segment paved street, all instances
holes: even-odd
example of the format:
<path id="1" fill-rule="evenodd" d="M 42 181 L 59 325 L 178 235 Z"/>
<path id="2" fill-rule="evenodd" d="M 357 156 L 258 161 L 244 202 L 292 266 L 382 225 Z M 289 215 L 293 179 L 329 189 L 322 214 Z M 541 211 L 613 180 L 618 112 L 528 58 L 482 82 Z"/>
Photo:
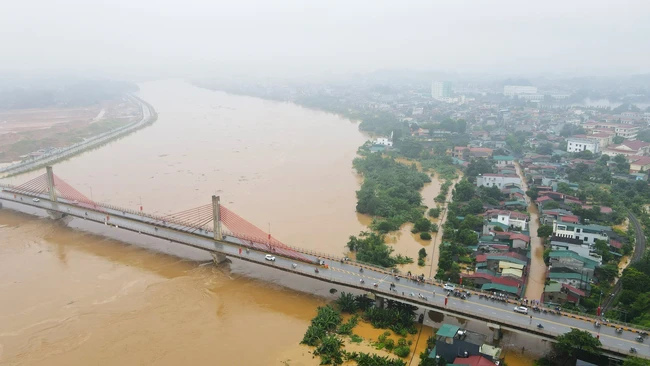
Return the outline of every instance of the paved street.
<path id="1" fill-rule="evenodd" d="M 105 223 L 108 214 L 110 218 L 106 224 L 130 230 L 207 250 L 223 253 L 230 257 L 241 259 L 338 284 L 366 288 L 370 291 L 407 302 L 413 303 L 420 307 L 427 303 L 429 309 L 451 309 L 465 313 L 470 318 L 478 316 L 496 323 L 508 323 L 535 331 L 538 322 L 544 326 L 544 332 L 550 335 L 558 335 L 568 331 L 573 327 L 589 331 L 595 336 L 599 332 L 600 341 L 607 347 L 625 354 L 632 347 L 637 347 L 640 356 L 650 358 L 650 347 L 635 341 L 635 334 L 629 330 L 618 336 L 612 327 L 604 326 L 597 330 L 592 322 L 572 317 L 531 312 L 532 317 L 513 312 L 514 305 L 479 298 L 476 294 L 466 300 L 450 297 L 446 306 L 444 305 L 445 293 L 439 284 L 426 283 L 422 284 L 403 278 L 395 280 L 393 276 L 380 269 L 365 267 L 362 274 L 359 265 L 354 263 L 326 260 L 327 268 L 278 256 L 274 262 L 268 261 L 263 257 L 269 252 L 250 250 L 247 254 L 244 243 L 237 238 L 227 237 L 224 242 L 216 242 L 212 240 L 212 232 L 199 232 L 189 233 L 181 230 L 195 230 L 188 228 L 171 228 L 154 219 L 125 211 L 114 209 L 102 208 L 103 212 L 61 199 L 57 204 L 50 201 L 43 194 L 38 202 L 33 202 L 33 196 L 16 194 L 5 191 L 0 193 L 0 199 L 11 201 L 60 212 L 82 219 Z M 306 254 L 305 257 L 315 262 L 316 256 Z M 390 289 L 391 282 L 395 284 L 395 291 Z M 417 294 L 424 296 L 426 300 L 420 299 Z"/>

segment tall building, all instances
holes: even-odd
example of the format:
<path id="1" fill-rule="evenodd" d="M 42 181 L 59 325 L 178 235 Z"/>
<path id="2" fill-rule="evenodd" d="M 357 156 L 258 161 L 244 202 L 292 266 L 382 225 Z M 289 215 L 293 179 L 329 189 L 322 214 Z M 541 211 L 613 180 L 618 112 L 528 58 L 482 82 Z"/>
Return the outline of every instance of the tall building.
<path id="1" fill-rule="evenodd" d="M 432 98 L 437 99 L 441 99 L 451 97 L 452 93 L 452 83 L 448 81 L 433 81 L 431 91 Z"/>
<path id="2" fill-rule="evenodd" d="M 505 84 L 503 94 L 506 96 L 512 96 L 524 94 L 537 94 L 537 87 L 531 86 L 506 85 Z"/>

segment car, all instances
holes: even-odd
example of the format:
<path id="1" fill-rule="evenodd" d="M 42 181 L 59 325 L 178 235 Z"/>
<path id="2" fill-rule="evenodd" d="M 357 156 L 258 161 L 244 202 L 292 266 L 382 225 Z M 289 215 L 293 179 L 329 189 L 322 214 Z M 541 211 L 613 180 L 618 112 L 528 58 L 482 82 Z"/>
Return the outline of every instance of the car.
<path id="1" fill-rule="evenodd" d="M 514 308 L 514 311 L 518 313 L 524 314 L 528 314 L 528 308 L 523 306 L 518 306 Z"/>
<path id="2" fill-rule="evenodd" d="M 274 256 L 270 255 L 266 254 L 268 255 L 265 255 L 265 260 L 271 261 L 275 261 L 277 259 Z"/>
<path id="3" fill-rule="evenodd" d="M 33 202 L 40 202 L 40 199 L 38 198 L 33 198 Z"/>
<path id="4" fill-rule="evenodd" d="M 455 291 L 455 286 L 450 284 L 444 284 L 443 289 L 447 291 Z"/>
<path id="5" fill-rule="evenodd" d="M 80 203 L 76 200 L 75 200 L 73 201 L 72 202 L 73 205 L 77 205 Z"/>

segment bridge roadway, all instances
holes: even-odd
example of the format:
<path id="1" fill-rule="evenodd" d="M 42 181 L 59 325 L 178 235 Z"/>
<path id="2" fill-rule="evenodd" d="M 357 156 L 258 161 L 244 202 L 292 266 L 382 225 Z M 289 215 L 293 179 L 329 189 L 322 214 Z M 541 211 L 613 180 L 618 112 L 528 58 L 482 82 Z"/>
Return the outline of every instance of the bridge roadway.
<path id="1" fill-rule="evenodd" d="M 84 141 L 58 150 L 50 154 L 41 156 L 25 162 L 21 162 L 0 168 L 0 173 L 4 176 L 22 173 L 41 167 L 72 156 L 94 147 L 101 145 L 117 137 L 134 131 L 149 123 L 154 114 L 153 109 L 137 98 L 131 96 L 131 98 L 140 105 L 142 112 L 142 118 L 138 121 L 127 125 L 90 138 Z"/>
<path id="2" fill-rule="evenodd" d="M 637 356 L 650 359 L 650 347 L 646 344 L 635 341 L 636 334 L 630 329 L 619 335 L 612 326 L 603 325 L 600 329 L 596 329 L 592 320 L 567 314 L 557 315 L 530 312 L 530 316 L 513 312 L 515 304 L 481 299 L 476 294 L 465 300 L 453 297 L 448 297 L 448 304 L 444 305 L 445 293 L 440 284 L 432 283 L 420 283 L 404 278 L 397 280 L 389 273 L 381 269 L 365 267 L 362 274 L 359 265 L 353 262 L 325 261 L 329 268 L 318 267 L 314 264 L 301 262 L 275 254 L 277 260 L 273 262 L 265 260 L 266 251 L 252 250 L 247 253 L 245 249 L 246 245 L 242 240 L 227 236 L 223 242 L 215 242 L 211 231 L 190 233 L 194 228 L 171 228 L 152 218 L 118 210 L 102 207 L 103 212 L 85 204 L 74 204 L 63 199 L 56 203 L 52 202 L 44 195 L 38 196 L 40 202 L 33 202 L 34 195 L 16 194 L 5 189 L 0 194 L 0 199 L 58 212 L 68 215 L 163 239 L 252 262 L 323 281 L 371 292 L 383 297 L 412 304 L 416 306 L 457 316 L 499 324 L 502 328 L 551 340 L 556 336 L 567 332 L 574 328 L 588 331 L 594 335 L 598 334 L 605 351 L 619 357 L 629 354 L 630 347 L 635 347 L 638 351 Z M 308 259 L 316 262 L 317 256 L 305 254 Z M 390 289 L 390 283 L 395 283 L 395 291 Z M 541 330 L 537 329 L 538 322 L 545 327 Z M 427 300 L 420 299 L 417 294 L 422 294 Z M 110 215 L 110 219 L 106 223 L 106 215 Z"/>

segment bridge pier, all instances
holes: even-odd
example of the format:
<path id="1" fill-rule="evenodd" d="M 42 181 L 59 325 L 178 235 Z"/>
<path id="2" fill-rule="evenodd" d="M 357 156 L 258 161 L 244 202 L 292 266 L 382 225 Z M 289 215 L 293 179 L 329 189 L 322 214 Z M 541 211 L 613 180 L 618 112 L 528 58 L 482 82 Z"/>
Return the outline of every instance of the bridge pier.
<path id="1" fill-rule="evenodd" d="M 62 213 L 56 211 L 46 210 L 47 213 L 50 218 L 54 220 L 58 220 L 64 217 L 66 215 Z"/>
<path id="2" fill-rule="evenodd" d="M 212 252 L 211 251 L 211 255 L 215 264 L 218 265 L 225 262 L 230 262 L 230 261 L 224 254 Z"/>
<path id="3" fill-rule="evenodd" d="M 384 308 L 385 300 L 383 297 L 377 296 L 376 295 L 375 302 L 376 300 L 375 306 L 379 308 Z"/>
<path id="4" fill-rule="evenodd" d="M 501 339 L 502 335 L 502 333 L 500 325 L 491 323 L 488 323 L 487 325 L 493 332 L 493 341 L 497 341 Z"/>

